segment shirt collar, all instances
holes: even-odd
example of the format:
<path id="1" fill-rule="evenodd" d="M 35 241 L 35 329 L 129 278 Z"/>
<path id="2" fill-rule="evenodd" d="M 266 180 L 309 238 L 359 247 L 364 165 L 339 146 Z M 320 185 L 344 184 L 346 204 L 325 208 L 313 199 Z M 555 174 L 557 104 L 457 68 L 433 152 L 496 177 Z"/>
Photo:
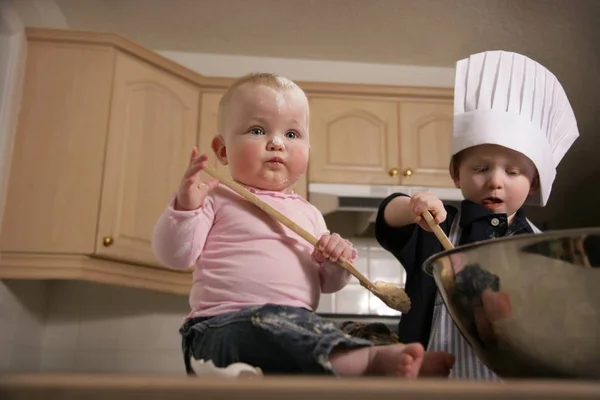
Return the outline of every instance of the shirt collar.
<path id="1" fill-rule="evenodd" d="M 461 203 L 461 215 L 459 223 L 462 230 L 477 220 L 484 219 L 488 219 L 492 216 L 501 217 L 505 219 L 507 218 L 507 213 L 500 213 L 496 214 L 492 212 L 483 205 L 467 200 L 463 200 Z M 534 233 L 525 215 L 525 211 L 521 208 L 516 213 L 511 226 L 518 230 L 522 229 L 530 233 Z"/>

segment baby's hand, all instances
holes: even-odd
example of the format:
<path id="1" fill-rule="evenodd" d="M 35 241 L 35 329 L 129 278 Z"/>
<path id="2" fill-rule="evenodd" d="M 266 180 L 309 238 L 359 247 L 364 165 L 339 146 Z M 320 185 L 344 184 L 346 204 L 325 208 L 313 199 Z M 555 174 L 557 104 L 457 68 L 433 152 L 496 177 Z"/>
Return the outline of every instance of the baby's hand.
<path id="1" fill-rule="evenodd" d="M 422 217 L 422 213 L 429 210 L 436 222 L 439 224 L 445 220 L 447 215 L 446 211 L 441 200 L 431 193 L 427 192 L 421 192 L 412 196 L 409 203 L 409 207 L 416 223 L 418 223 L 421 227 L 427 231 L 431 231 L 431 229 L 427 223 Z"/>
<path id="2" fill-rule="evenodd" d="M 354 253 L 354 249 L 351 242 L 342 238 L 336 233 L 330 235 L 328 234 L 321 236 L 314 250 L 313 256 L 317 262 L 322 263 L 327 260 L 335 263 L 341 259 L 346 261 L 351 259 Z"/>
<path id="3" fill-rule="evenodd" d="M 194 145 L 190 158 L 190 163 L 183 177 L 177 194 L 175 208 L 177 210 L 194 210 L 199 208 L 203 205 L 206 195 L 213 189 L 218 186 L 218 180 L 214 179 L 210 179 L 203 183 L 199 178 L 199 174 L 206 166 L 208 158 L 206 154 L 198 155 L 198 149 Z"/>

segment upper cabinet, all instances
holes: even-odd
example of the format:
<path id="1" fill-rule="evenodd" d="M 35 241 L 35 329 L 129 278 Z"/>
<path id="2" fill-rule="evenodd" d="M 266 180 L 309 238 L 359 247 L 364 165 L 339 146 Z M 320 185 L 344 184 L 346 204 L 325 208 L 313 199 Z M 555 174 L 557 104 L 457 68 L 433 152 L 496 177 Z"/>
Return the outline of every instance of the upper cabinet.
<path id="1" fill-rule="evenodd" d="M 399 128 L 399 150 L 400 158 L 398 166 L 400 182 L 404 185 L 412 185 L 438 187 L 455 187 L 449 175 L 449 170 L 453 117 L 453 104 L 451 100 L 447 101 L 429 100 L 427 101 L 400 101 L 398 106 Z"/>
<path id="2" fill-rule="evenodd" d="M 311 143 L 310 182 L 325 183 L 403 185 L 453 187 L 448 173 L 452 128 L 453 103 L 449 100 L 428 99 L 419 101 L 396 99 L 381 100 L 356 96 L 352 98 L 331 96 L 311 98 Z"/>
<path id="3" fill-rule="evenodd" d="M 75 43 L 29 38 L 22 105 L 18 122 L 0 240 L 0 277 L 27 275 L 35 277 L 82 278 L 185 293 L 191 281 L 190 272 L 174 272 L 163 269 L 153 255 L 150 242 L 154 223 L 176 189 L 187 166 L 191 149 L 197 142 L 200 87 L 168 70 L 113 46 L 88 43 Z"/>
<path id="4" fill-rule="evenodd" d="M 15 138 L 0 237 L 3 264 L 6 252 L 17 252 L 47 254 L 92 254 L 96 246 L 98 212 L 102 195 L 102 182 L 112 88 L 114 53 L 111 48 L 37 42 L 28 43 L 27 59 L 21 109 Z"/>
<path id="5" fill-rule="evenodd" d="M 217 163 L 210 144 L 217 133 L 218 102 L 232 79 L 204 77 L 116 35 L 45 29 L 27 29 L 27 53 L 25 77 L 0 235 L 0 278 L 61 279 L 82 279 L 184 294 L 188 294 L 192 277 L 190 271 L 171 271 L 160 265 L 150 249 L 153 226 L 177 188 L 188 164 L 191 149 L 196 144 L 224 172 L 227 168 Z M 311 159 L 308 171 L 293 187 L 296 192 L 307 198 L 307 182 L 362 184 L 451 186 L 447 171 L 452 116 L 451 89 L 444 89 L 314 83 L 300 83 L 311 101 Z"/>
<path id="6" fill-rule="evenodd" d="M 168 200 L 179 185 L 183 173 L 187 167 L 191 150 L 196 144 L 199 106 L 199 88 L 169 73 L 152 66 L 133 56 L 118 51 L 116 58 L 102 183 L 102 195 L 99 208 L 97 236 L 94 253 L 99 256 L 137 263 L 158 264 L 151 250 L 150 241 L 154 223 L 167 204 Z M 80 176 L 85 171 L 77 171 Z"/>
<path id="7" fill-rule="evenodd" d="M 310 182 L 361 184 L 395 184 L 399 179 L 390 172 L 399 167 L 398 108 L 394 101 L 383 101 L 325 98 L 312 98 L 311 103 L 311 125 L 310 129 L 311 145 Z"/>

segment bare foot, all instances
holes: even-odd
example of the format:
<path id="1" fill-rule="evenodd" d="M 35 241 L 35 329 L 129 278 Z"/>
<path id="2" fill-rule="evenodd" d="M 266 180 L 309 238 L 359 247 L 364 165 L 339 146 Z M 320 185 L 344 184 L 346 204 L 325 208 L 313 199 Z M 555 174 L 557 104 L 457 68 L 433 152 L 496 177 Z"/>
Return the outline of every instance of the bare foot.
<path id="1" fill-rule="evenodd" d="M 445 377 L 449 376 L 451 368 L 454 364 L 455 360 L 455 356 L 449 353 L 443 352 L 427 352 L 424 354 L 424 358 L 419 375 L 420 376 L 436 376 Z"/>
<path id="2" fill-rule="evenodd" d="M 416 378 L 419 374 L 424 357 L 425 352 L 423 347 L 419 342 L 406 345 L 398 344 L 383 346 L 376 346 L 369 348 L 372 352 L 367 370 L 368 374 L 393 376 L 411 378 Z"/>

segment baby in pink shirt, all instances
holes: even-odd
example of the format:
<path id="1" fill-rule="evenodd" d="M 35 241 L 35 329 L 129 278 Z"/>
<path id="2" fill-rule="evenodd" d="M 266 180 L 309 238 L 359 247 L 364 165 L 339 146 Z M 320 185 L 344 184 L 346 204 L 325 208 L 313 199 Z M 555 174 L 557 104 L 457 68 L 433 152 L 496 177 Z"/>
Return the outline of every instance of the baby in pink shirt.
<path id="1" fill-rule="evenodd" d="M 198 175 L 207 164 L 207 156 L 194 148 L 180 187 L 155 225 L 152 244 L 156 257 L 167 267 L 177 269 L 194 268 L 190 301 L 191 311 L 180 330 L 187 373 L 193 374 L 190 358 L 211 360 L 219 368 L 238 362 L 260 367 L 264 373 L 328 373 L 342 376 L 383 375 L 414 377 L 425 375 L 447 376 L 454 360 L 448 353 L 425 353 L 421 344 L 374 346 L 372 342 L 346 335 L 332 323 L 315 314 L 321 293 L 332 293 L 344 288 L 351 276 L 335 262 L 340 259 L 354 261 L 358 255 L 350 242 L 328 231 L 323 216 L 316 208 L 292 191 L 292 186 L 307 169 L 309 153 L 309 104 L 305 94 L 293 81 L 271 74 L 259 73 L 245 76 L 235 82 L 224 95 L 219 105 L 218 134 L 213 140 L 212 149 L 221 163 L 228 166 L 234 179 L 318 238 L 320 242 L 316 248 L 240 196 L 213 179 L 202 182 Z"/>

